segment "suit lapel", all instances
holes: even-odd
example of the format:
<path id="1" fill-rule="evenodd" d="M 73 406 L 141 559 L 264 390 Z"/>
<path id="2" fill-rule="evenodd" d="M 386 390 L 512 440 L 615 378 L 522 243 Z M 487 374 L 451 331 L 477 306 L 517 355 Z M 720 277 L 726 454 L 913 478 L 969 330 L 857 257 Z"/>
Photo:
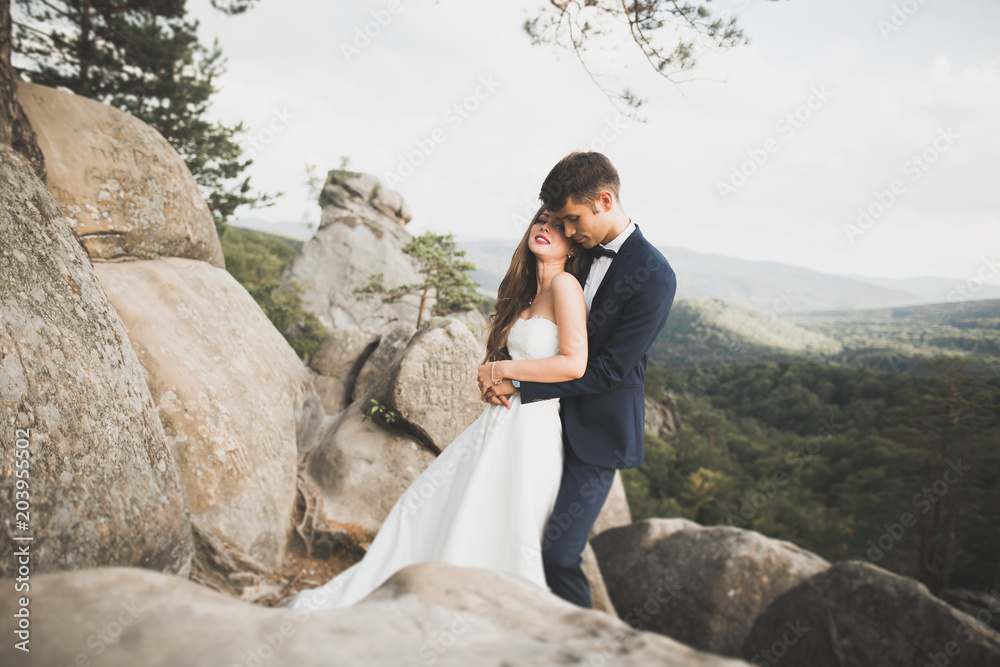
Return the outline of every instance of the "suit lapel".
<path id="1" fill-rule="evenodd" d="M 632 252 L 641 237 L 639 227 L 636 223 L 635 229 L 625 241 L 620 250 L 612 260 L 611 264 L 596 292 L 592 303 L 591 312 L 594 312 L 599 303 L 600 298 L 604 292 L 613 281 L 617 279 L 617 275 L 622 272 L 629 262 Z"/>

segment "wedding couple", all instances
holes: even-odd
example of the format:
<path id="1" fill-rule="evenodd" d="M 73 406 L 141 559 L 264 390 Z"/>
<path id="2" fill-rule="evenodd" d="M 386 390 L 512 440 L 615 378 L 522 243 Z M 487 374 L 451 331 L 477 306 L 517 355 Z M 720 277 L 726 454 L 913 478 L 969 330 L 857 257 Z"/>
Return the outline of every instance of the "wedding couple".
<path id="1" fill-rule="evenodd" d="M 362 559 L 320 587 L 300 591 L 288 606 L 311 611 L 349 606 L 367 596 L 400 568 L 418 562 L 435 560 L 515 574 L 581 607 L 592 607 L 590 587 L 580 565 L 588 534 L 603 505 L 617 470 L 643 464 L 644 378 L 649 348 L 665 323 L 676 292 L 675 272 L 626 215 L 619 201 L 620 180 L 616 169 L 602 153 L 574 152 L 562 159 L 549 173 L 541 188 L 542 205 L 519 243 L 499 290 L 495 312 L 490 318 L 485 362 L 478 370 L 482 400 L 488 404 L 481 415 L 430 464 L 397 501 Z"/>

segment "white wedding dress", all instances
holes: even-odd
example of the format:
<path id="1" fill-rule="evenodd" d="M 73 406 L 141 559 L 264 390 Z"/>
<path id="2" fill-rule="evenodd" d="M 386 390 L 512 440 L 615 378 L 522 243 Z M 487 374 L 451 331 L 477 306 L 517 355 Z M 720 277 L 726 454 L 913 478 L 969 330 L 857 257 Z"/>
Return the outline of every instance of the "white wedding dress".
<path id="1" fill-rule="evenodd" d="M 418 562 L 434 560 L 516 574 L 548 591 L 541 559 L 541 542 L 560 487 L 563 461 L 562 427 L 557 398 L 522 405 L 518 392 L 510 397 L 510 407 L 488 404 L 481 415 L 434 459 L 395 503 L 363 558 L 321 586 L 299 592 L 287 607 L 312 611 L 350 606 L 368 595 L 402 567 Z M 557 327 L 550 319 L 537 318 L 515 320 L 508 337 L 508 351 L 514 360 L 544 358 L 559 354 Z"/>

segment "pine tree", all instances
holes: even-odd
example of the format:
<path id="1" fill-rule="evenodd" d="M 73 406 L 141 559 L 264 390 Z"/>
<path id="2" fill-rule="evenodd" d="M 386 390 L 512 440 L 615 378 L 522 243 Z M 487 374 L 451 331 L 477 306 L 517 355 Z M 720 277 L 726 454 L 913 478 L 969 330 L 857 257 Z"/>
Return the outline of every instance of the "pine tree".
<path id="1" fill-rule="evenodd" d="M 371 274 L 367 284 L 354 290 L 360 299 L 369 294 L 382 294 L 384 303 L 392 303 L 408 295 L 420 295 L 420 302 L 416 328 L 420 328 L 428 301 L 433 290 L 434 303 L 431 309 L 433 315 L 442 315 L 471 310 L 487 298 L 476 293 L 475 288 L 479 286 L 466 274 L 476 268 L 471 261 L 462 259 L 465 255 L 465 250 L 458 250 L 452 234 L 442 235 L 426 232 L 411 240 L 402 250 L 414 260 L 416 270 L 424 277 L 420 283 L 388 287 L 384 283 L 384 273 Z"/>
<path id="2" fill-rule="evenodd" d="M 980 436 L 993 419 L 992 408 L 999 398 L 996 389 L 975 379 L 967 373 L 971 359 L 937 354 L 927 365 L 938 376 L 929 379 L 909 410 L 902 411 L 897 417 L 901 436 L 923 453 L 922 463 L 917 474 L 923 486 L 914 503 L 918 510 L 921 528 L 916 577 L 935 592 L 948 587 L 957 554 L 962 545 L 956 538 L 963 533 L 963 516 L 967 510 L 984 511 L 977 503 L 981 495 L 972 481 L 991 458 L 992 445 Z"/>
<path id="3" fill-rule="evenodd" d="M 34 68 L 23 70 L 33 83 L 66 89 L 128 112 L 159 131 L 182 157 L 201 188 L 220 235 L 224 233 L 226 223 L 239 205 L 258 207 L 271 205 L 280 192 L 273 195 L 252 193 L 248 177 L 239 178 L 253 160 L 240 160 L 244 150 L 234 139 L 234 135 L 245 131 L 242 122 L 229 126 L 204 119 L 211 95 L 217 92 L 212 80 L 224 71 L 222 56 L 217 40 L 210 51 L 197 41 L 197 23 L 185 20 L 185 0 L 157 0 L 140 3 L 109 0 L 90 0 L 85 3 L 60 0 L 15 0 L 13 51 L 30 60 Z M 213 7 L 230 14 L 244 12 L 255 0 L 230 0 L 225 6 L 213 0 Z"/>

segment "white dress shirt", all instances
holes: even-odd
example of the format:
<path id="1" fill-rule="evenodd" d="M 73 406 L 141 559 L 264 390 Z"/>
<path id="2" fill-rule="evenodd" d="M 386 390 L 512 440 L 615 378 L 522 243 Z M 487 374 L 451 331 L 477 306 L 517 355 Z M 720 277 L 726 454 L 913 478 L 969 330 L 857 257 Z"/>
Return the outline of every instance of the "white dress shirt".
<path id="1" fill-rule="evenodd" d="M 587 312 L 589 316 L 593 300 L 614 258 L 604 256 L 600 256 L 595 258 L 591 265 L 589 273 L 584 286 L 584 293 Z M 636 228 L 635 224 L 630 220 L 629 224 L 620 234 L 607 244 L 598 244 L 602 247 L 618 252 L 625 241 Z"/>

